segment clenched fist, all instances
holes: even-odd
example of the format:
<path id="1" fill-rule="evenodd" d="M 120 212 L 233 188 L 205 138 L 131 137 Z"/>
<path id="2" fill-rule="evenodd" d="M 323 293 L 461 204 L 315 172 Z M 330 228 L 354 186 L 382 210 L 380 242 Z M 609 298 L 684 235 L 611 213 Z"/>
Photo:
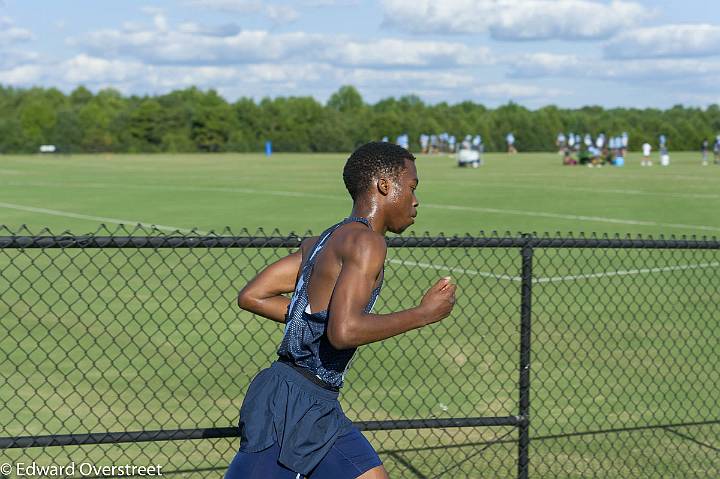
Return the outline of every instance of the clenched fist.
<path id="1" fill-rule="evenodd" d="M 451 277 L 443 277 L 426 292 L 422 299 L 419 307 L 423 310 L 427 325 L 436 322 L 448 317 L 455 303 L 455 297 L 456 285 L 451 283 Z"/>

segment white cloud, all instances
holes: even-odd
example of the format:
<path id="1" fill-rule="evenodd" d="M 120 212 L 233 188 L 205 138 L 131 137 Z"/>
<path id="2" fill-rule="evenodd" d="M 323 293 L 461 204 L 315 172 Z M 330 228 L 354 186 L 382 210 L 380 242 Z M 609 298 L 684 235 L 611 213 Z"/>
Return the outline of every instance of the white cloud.
<path id="1" fill-rule="evenodd" d="M 228 37 L 236 35 L 241 32 L 240 26 L 234 23 L 229 23 L 215 26 L 201 25 L 191 22 L 186 22 L 178 25 L 178 32 L 186 34 L 216 37 Z"/>
<path id="2" fill-rule="evenodd" d="M 292 6 L 285 4 L 268 4 L 264 2 L 256 0 L 186 0 L 185 4 L 189 6 L 201 9 L 219 11 L 227 13 L 244 14 L 257 14 L 267 16 L 274 24 L 281 24 L 293 22 L 299 17 L 299 13 Z"/>
<path id="3" fill-rule="evenodd" d="M 369 42 L 345 41 L 336 42 L 326 53 L 326 57 L 339 64 L 355 66 L 372 66 L 385 67 L 389 66 L 443 68 L 454 66 L 477 66 L 490 64 L 494 61 L 488 48 L 482 47 L 470 47 L 462 43 L 431 41 L 412 41 L 389 38 Z"/>
<path id="4" fill-rule="evenodd" d="M 620 29 L 634 24 L 648 13 L 639 3 L 615 0 L 608 4 L 591 0 L 446 0 L 439 2 L 432 0 L 382 0 L 385 23 L 399 29 L 416 33 L 489 33 L 494 39 L 515 41 L 553 39 L 576 40 L 591 40 L 608 38 Z"/>
<path id="5" fill-rule="evenodd" d="M 656 27 L 633 29 L 624 33 L 613 39 L 604 47 L 605 58 L 676 58 L 720 55 L 720 26 L 707 24 L 671 24 Z"/>
<path id="6" fill-rule="evenodd" d="M 345 82 L 360 86 L 375 87 L 387 87 L 392 85 L 397 92 L 397 87 L 402 87 L 401 94 L 411 93 L 417 88 L 430 88 L 448 91 L 459 88 L 464 89 L 469 88 L 476 83 L 476 77 L 466 72 L 443 70 L 438 72 L 421 70 L 387 71 L 379 75 L 376 70 L 361 68 L 357 68 L 343 72 L 343 78 Z"/>
<path id="7" fill-rule="evenodd" d="M 196 7 L 203 9 L 222 11 L 232 13 L 257 13 L 263 10 L 263 3 L 258 0 L 186 0 L 185 4 L 189 6 Z"/>
<path id="8" fill-rule="evenodd" d="M 24 65 L 31 64 L 37 62 L 39 56 L 36 52 L 32 52 L 11 50 L 6 50 L 4 51 L 0 50 L 0 69 L 9 69 Z"/>
<path id="9" fill-rule="evenodd" d="M 62 62 L 58 66 L 58 73 L 66 83 L 73 84 L 98 84 L 121 83 L 138 77 L 144 74 L 146 69 L 142 63 L 134 61 L 130 61 L 108 60 L 103 58 L 93 57 L 83 54 L 81 54 Z"/>
<path id="10" fill-rule="evenodd" d="M 17 27 L 12 19 L 7 17 L 0 17 L 0 69 L 5 71 L 5 78 L 25 78 L 32 74 L 28 64 L 34 63 L 38 57 L 37 53 L 18 49 L 21 44 L 29 42 L 33 37 L 32 32 L 23 28 Z"/>
<path id="11" fill-rule="evenodd" d="M 200 66 L 150 65 L 135 60 L 107 59 L 83 54 L 61 61 L 20 66 L 8 69 L 0 69 L 0 82 L 22 87 L 41 85 L 56 87 L 69 91 L 81 84 L 93 89 L 112 87 L 126 93 L 157 94 L 192 86 L 221 89 L 230 95 L 230 100 L 240 96 L 276 96 L 306 89 L 305 94 L 310 94 L 320 86 L 330 80 L 332 84 L 341 84 L 342 75 L 339 70 L 327 65 L 310 63 L 296 64 L 282 64 L 272 63 L 232 66 Z"/>
<path id="12" fill-rule="evenodd" d="M 43 67 L 40 65 L 31 65 L 22 65 L 13 67 L 8 69 L 0 70 L 0 83 L 19 86 L 31 86 L 37 84 L 43 75 Z"/>
<path id="13" fill-rule="evenodd" d="M 359 3 L 359 0 L 298 0 L 297 3 L 303 7 L 318 8 L 323 7 L 346 6 L 355 5 Z"/>
<path id="14" fill-rule="evenodd" d="M 261 30 L 239 32 L 233 35 L 225 36 L 209 35 L 204 32 L 187 28 L 187 23 L 182 29 L 168 31 L 150 30 L 122 31 L 116 30 L 106 30 L 90 33 L 81 42 L 76 38 L 73 43 L 84 45 L 91 54 L 129 57 L 155 64 L 194 64 L 199 65 L 236 64 L 285 59 L 316 49 L 323 44 L 323 36 L 315 34 L 308 34 L 303 32 L 274 34 Z"/>
<path id="15" fill-rule="evenodd" d="M 509 76 L 515 78 L 530 78 L 556 76 L 562 76 L 568 72 L 589 67 L 574 54 L 560 54 L 541 52 L 521 55 L 509 61 L 504 62 L 509 65 Z"/>
<path id="16" fill-rule="evenodd" d="M 293 8 L 287 5 L 267 5 L 264 11 L 268 18 L 274 23 L 278 24 L 282 24 L 289 23 L 295 21 L 299 17 L 299 13 Z"/>
<path id="17" fill-rule="evenodd" d="M 118 58 L 130 58 L 157 65 L 235 65 L 268 62 L 325 62 L 338 66 L 348 66 L 378 68 L 428 68 L 437 69 L 460 66 L 467 67 L 488 65 L 495 61 L 487 47 L 473 47 L 457 42 L 408 40 L 393 38 L 383 38 L 365 42 L 352 40 L 344 36 L 315 34 L 300 32 L 275 33 L 264 30 L 241 30 L 233 24 L 216 27 L 207 27 L 188 22 L 180 24 L 176 28 L 156 21 L 154 28 L 138 28 L 133 24 L 130 29 L 96 31 L 70 41 L 74 45 L 82 45 L 91 55 Z"/>
<path id="18" fill-rule="evenodd" d="M 0 47 L 23 42 L 27 42 L 33 38 L 32 32 L 29 30 L 15 26 L 13 20 L 7 17 L 0 17 Z"/>
<path id="19" fill-rule="evenodd" d="M 568 79 L 612 81 L 623 85 L 672 87 L 679 93 L 694 90 L 703 92 L 712 91 L 717 88 L 717 79 L 720 74 L 720 59 L 683 58 L 655 59 L 650 58 L 629 60 L 610 60 L 549 53 L 526 54 L 508 63 L 509 70 L 508 75 L 512 78 L 531 78 L 536 79 L 550 77 Z"/>
<path id="20" fill-rule="evenodd" d="M 507 100 L 524 99 L 534 99 L 539 98 L 548 99 L 553 98 L 566 93 L 559 89 L 549 88 L 549 89 L 534 85 L 514 83 L 491 83 L 477 86 L 472 89 L 475 95 L 486 98 Z"/>

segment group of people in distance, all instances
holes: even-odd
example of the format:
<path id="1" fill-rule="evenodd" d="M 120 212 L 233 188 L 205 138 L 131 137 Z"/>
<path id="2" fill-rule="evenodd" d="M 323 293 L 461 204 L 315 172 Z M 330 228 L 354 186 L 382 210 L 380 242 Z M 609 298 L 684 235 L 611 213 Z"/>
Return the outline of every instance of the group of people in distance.
<path id="1" fill-rule="evenodd" d="M 566 136 L 563 132 L 557 135 L 556 142 L 559 154 L 563 155 L 563 165 L 586 165 L 590 167 L 608 165 L 623 166 L 628 149 L 629 137 L 626 131 L 621 134 L 608 138 L 601 132 L 594 140 L 590 134 L 582 135 L 570 133 Z M 660 165 L 669 167 L 670 159 L 668 147 L 668 140 L 666 134 L 661 134 L 657 137 L 660 156 Z M 648 141 L 642 144 L 642 153 L 641 166 L 653 166 L 652 153 L 653 147 Z M 710 147 L 709 142 L 706 138 L 701 144 L 702 164 L 707 166 Z M 713 146 L 714 163 L 720 165 L 720 133 L 715 139 Z"/>
<path id="2" fill-rule="evenodd" d="M 608 137 L 603 132 L 594 137 L 589 133 L 582 135 L 571 132 L 567 134 L 560 132 L 555 139 L 559 154 L 563 156 L 563 165 L 585 165 L 589 167 L 600 167 L 605 165 L 624 166 L 630 138 L 627 132 Z M 419 139 L 422 154 L 456 154 L 459 167 L 470 166 L 476 168 L 483 164 L 483 155 L 485 147 L 481 135 L 467 135 L 459 142 L 454 135 L 444 132 L 439 134 L 420 134 Z M 708 165 L 709 152 L 712 148 L 714 163 L 720 165 L 720 134 L 717 134 L 711 149 L 709 139 L 704 139 L 701 145 L 702 165 Z M 670 160 L 667 136 L 661 133 L 658 137 L 659 160 L 661 166 L 669 166 Z M 653 147 L 648 141 L 642 144 L 642 155 L 641 166 L 653 166 L 652 153 Z M 394 143 L 407 150 L 411 149 L 409 134 L 405 133 L 397 136 Z M 507 153 L 512 154 L 517 153 L 514 133 L 510 132 L 506 134 Z M 384 136 L 382 142 L 389 142 L 389 136 Z"/>
<path id="3" fill-rule="evenodd" d="M 456 154 L 459 167 L 469 166 L 476 168 L 483 164 L 483 154 L 485 146 L 482 137 L 478 134 L 474 135 L 467 134 L 459 143 L 455 136 L 445 132 L 437 135 L 433 134 L 421 134 L 419 138 L 422 154 L 432 154 L 443 153 Z M 404 145 L 398 142 L 400 146 Z"/>
<path id="4" fill-rule="evenodd" d="M 454 153 L 455 153 L 458 146 L 456 137 L 446 132 L 438 134 L 421 134 L 419 140 L 422 154 Z"/>
<path id="5" fill-rule="evenodd" d="M 702 163 L 703 166 L 707 166 L 708 164 L 709 142 L 707 138 L 702 141 L 701 145 Z M 718 134 L 715 139 L 713 146 L 714 164 L 720 165 L 720 134 Z"/>
<path id="6" fill-rule="evenodd" d="M 663 166 L 669 166 L 669 155 L 667 147 L 667 137 L 662 133 L 659 137 L 660 163 Z M 642 146 L 642 152 L 643 156 L 641 162 L 641 166 L 652 166 L 653 163 L 651 155 L 652 149 L 652 145 L 646 141 Z"/>
<path id="7" fill-rule="evenodd" d="M 559 154 L 563 155 L 563 165 L 575 165 L 579 164 L 591 167 L 607 164 L 622 166 L 628 149 L 629 139 L 627 132 L 609 138 L 601 132 L 594 140 L 591 134 L 587 133 L 583 136 L 571 132 L 566 135 L 562 132 L 557 135 L 556 142 Z"/>

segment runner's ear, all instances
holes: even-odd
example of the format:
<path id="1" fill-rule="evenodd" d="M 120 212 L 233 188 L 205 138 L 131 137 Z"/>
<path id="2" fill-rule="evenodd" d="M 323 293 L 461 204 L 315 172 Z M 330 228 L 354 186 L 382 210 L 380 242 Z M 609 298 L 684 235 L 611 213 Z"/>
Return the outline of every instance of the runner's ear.
<path id="1" fill-rule="evenodd" d="M 377 181 L 377 188 L 380 193 L 384 196 L 388 196 L 390 189 L 390 181 L 386 178 L 379 178 Z"/>

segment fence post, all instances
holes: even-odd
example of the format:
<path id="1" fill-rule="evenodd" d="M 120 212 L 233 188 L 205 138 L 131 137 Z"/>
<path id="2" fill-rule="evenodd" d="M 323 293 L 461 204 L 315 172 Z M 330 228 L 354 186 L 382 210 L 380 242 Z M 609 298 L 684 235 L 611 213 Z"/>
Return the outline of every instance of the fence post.
<path id="1" fill-rule="evenodd" d="M 519 414 L 521 421 L 519 428 L 518 455 L 518 479 L 528 479 L 529 465 L 529 405 L 530 383 L 531 303 L 532 295 L 532 270 L 533 248 L 530 235 L 525 235 L 526 241 L 521 248 L 522 267 L 521 272 L 521 295 L 520 356 L 519 379 Z"/>

